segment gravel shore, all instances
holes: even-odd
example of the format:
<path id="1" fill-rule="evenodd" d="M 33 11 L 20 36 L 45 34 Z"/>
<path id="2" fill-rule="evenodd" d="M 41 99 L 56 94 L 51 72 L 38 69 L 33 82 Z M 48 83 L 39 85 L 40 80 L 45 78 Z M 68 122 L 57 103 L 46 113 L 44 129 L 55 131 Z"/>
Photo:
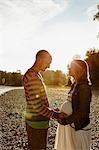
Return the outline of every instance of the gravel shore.
<path id="1" fill-rule="evenodd" d="M 23 89 L 16 89 L 7 92 L 1 95 L 0 96 L 0 114 L 1 118 L 0 125 L 0 150 L 27 150 L 27 144 L 28 146 L 26 130 L 25 125 L 25 121 L 23 116 L 24 110 L 25 112 L 26 103 Z M 98 143 L 99 145 L 99 90 L 94 90 L 93 93 L 92 101 L 91 106 L 91 111 L 90 116 L 92 129 L 91 130 L 91 149 L 94 150 L 98 150 L 99 146 Z M 48 88 L 48 94 L 50 105 L 50 107 L 53 107 L 55 105 L 60 106 L 66 98 L 66 90 L 62 89 L 58 89 Z M 50 122 L 50 126 L 48 134 L 48 146 L 47 150 L 53 150 L 55 138 L 55 135 L 57 127 L 57 122 L 52 120 Z"/>

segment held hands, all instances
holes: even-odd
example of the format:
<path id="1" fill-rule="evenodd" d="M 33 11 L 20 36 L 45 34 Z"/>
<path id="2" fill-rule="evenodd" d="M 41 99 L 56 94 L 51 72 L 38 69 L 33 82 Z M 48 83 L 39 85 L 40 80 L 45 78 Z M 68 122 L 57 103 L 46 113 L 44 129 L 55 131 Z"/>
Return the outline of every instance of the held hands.
<path id="1" fill-rule="evenodd" d="M 53 119 L 56 119 L 58 122 L 59 123 L 63 125 L 65 125 L 65 118 L 69 115 L 65 114 L 67 113 L 61 112 L 60 111 L 58 108 L 54 109 L 54 111 L 55 111 L 57 115 L 55 115 L 54 114 Z"/>
<path id="2" fill-rule="evenodd" d="M 65 119 L 68 115 L 66 113 L 62 112 L 61 112 L 58 119 L 57 118 L 58 123 L 63 124 L 61 125 L 66 125 L 63 123 L 63 119 L 64 121 Z"/>
<path id="3" fill-rule="evenodd" d="M 67 114 L 63 112 L 60 112 L 58 119 L 59 120 L 63 119 L 63 118 L 67 117 Z"/>
<path id="4" fill-rule="evenodd" d="M 55 108 L 54 111 L 59 112 L 60 112 L 60 109 L 59 108 Z"/>

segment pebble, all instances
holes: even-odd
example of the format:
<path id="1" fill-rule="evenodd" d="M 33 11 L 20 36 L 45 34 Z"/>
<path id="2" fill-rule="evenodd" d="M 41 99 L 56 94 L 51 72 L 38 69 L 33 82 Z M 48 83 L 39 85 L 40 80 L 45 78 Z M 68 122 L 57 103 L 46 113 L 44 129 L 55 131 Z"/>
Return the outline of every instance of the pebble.
<path id="1" fill-rule="evenodd" d="M 7 92 L 1 95 L 0 96 L 0 114 L 1 118 L 0 127 L 0 150 L 27 150 L 28 143 L 27 138 L 27 136 L 25 122 L 23 115 L 24 111 L 25 111 L 26 103 L 23 89 L 16 89 Z M 98 93 L 99 91 L 93 91 L 93 95 L 91 105 L 91 110 L 90 117 L 92 130 L 91 128 L 91 149 L 94 150 L 98 150 L 99 146 L 98 143 L 99 145 L 99 95 Z M 66 94 L 67 94 L 65 90 L 58 89 L 50 89 L 52 88 L 48 89 L 48 95 L 50 104 L 50 108 L 54 106 L 54 100 L 56 104 L 56 100 L 59 101 L 59 105 L 61 105 L 62 102 L 66 100 Z M 47 150 L 54 150 L 54 145 L 56 133 L 57 126 L 57 122 L 53 120 L 51 120 L 49 125 L 48 136 L 47 146 Z"/>

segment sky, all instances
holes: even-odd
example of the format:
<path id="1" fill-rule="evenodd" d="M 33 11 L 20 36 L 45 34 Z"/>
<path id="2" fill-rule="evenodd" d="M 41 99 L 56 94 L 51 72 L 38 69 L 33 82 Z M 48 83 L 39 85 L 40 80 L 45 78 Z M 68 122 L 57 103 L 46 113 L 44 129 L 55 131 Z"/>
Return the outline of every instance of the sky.
<path id="1" fill-rule="evenodd" d="M 52 54 L 53 60 L 50 69 L 53 70 L 61 70 L 64 72 L 66 71 L 66 67 L 71 58 L 75 55 L 79 55 L 84 58 L 86 51 L 91 48 L 99 48 L 99 38 L 96 37 L 99 31 L 99 21 L 93 21 L 93 15 L 97 14 L 98 9 L 97 8 L 97 4 L 99 4 L 99 0 L 0 0 L 0 70 L 10 72 L 14 72 L 20 69 L 23 75 L 26 70 L 32 66 L 35 60 L 35 56 L 37 52 L 42 49 L 48 50 Z"/>

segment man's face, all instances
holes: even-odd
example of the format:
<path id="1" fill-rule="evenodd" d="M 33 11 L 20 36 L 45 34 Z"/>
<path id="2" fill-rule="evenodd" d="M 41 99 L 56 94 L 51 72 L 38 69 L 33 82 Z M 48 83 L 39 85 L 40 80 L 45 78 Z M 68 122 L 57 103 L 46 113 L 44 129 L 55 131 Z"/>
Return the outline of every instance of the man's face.
<path id="1" fill-rule="evenodd" d="M 44 71 L 48 68 L 50 68 L 50 65 L 52 61 L 51 57 L 47 56 L 45 57 L 47 58 L 43 58 L 41 64 L 41 71 Z"/>

